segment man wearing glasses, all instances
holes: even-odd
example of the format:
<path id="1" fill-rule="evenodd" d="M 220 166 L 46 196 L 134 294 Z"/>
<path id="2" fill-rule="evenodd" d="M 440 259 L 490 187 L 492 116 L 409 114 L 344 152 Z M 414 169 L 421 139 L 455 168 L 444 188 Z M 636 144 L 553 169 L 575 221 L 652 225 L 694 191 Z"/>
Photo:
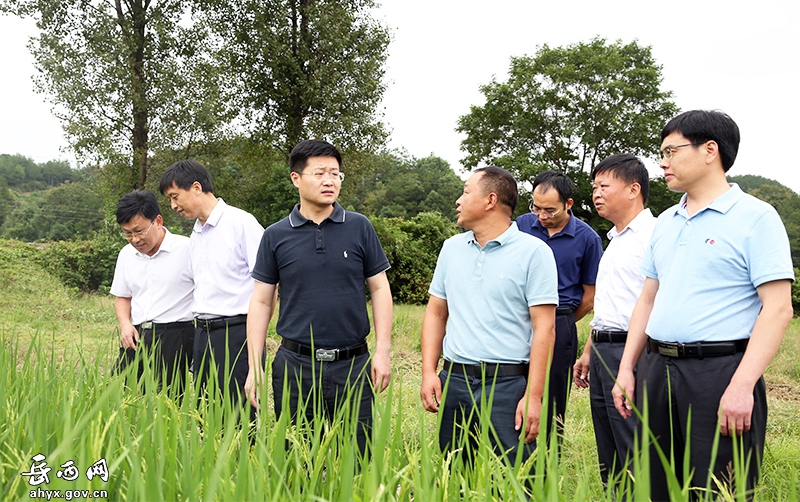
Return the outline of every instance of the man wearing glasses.
<path id="1" fill-rule="evenodd" d="M 312 424 L 316 412 L 330 419 L 348 398 L 352 416 L 357 417 L 356 441 L 363 455 L 371 429 L 373 390 L 382 391 L 390 384 L 391 368 L 389 356 L 393 305 L 386 271 L 390 266 L 373 227 L 366 217 L 344 209 L 336 202 L 345 175 L 341 170 L 341 154 L 332 144 L 319 140 L 306 140 L 294 147 L 290 155 L 290 178 L 298 190 L 300 200 L 288 217 L 272 225 L 263 234 L 253 275 L 255 286 L 250 303 L 247 328 L 250 365 L 245 388 L 252 405 L 259 409 L 264 376 L 262 359 L 269 322 L 273 311 L 276 288 L 280 284 L 281 303 L 276 331 L 283 338 L 272 364 L 272 382 L 276 416 L 288 411 L 295 423 L 299 408 L 304 409 L 306 419 Z M 366 338 L 370 330 L 366 299 L 366 287 L 370 292 L 376 340 L 375 353 L 370 358 Z M 285 389 L 288 393 L 289 410 L 283 410 Z"/>
<path id="2" fill-rule="evenodd" d="M 531 203 L 531 213 L 521 215 L 516 220 L 519 229 L 544 241 L 552 250 L 557 264 L 559 301 L 556 311 L 556 338 L 550 373 L 547 433 L 551 434 L 553 418 L 556 418 L 557 438 L 562 438 L 567 398 L 572 379 L 573 368 L 578 352 L 577 322 L 593 309 L 595 285 L 599 263 L 602 253 L 602 242 L 597 233 L 587 224 L 574 216 L 571 210 L 572 204 L 573 182 L 565 174 L 546 170 L 533 180 L 533 195 Z"/>
<path id="3" fill-rule="evenodd" d="M 182 391 L 187 370 L 191 362 L 194 333 L 191 306 L 194 285 L 188 263 L 189 238 L 171 234 L 164 226 L 158 202 L 154 194 L 145 190 L 136 190 L 122 197 L 117 203 L 116 218 L 122 229 L 122 235 L 129 243 L 119 252 L 110 293 L 116 297 L 114 305 L 120 328 L 120 355 L 114 369 L 119 372 L 135 361 L 137 351 L 141 346 L 145 350 L 139 354 L 138 377 L 142 376 L 145 357 L 153 357 L 156 380 L 161 384 L 163 375 L 166 384 L 178 393 Z"/>
<path id="4" fill-rule="evenodd" d="M 670 190 L 686 192 L 679 203 L 660 214 L 640 267 L 647 279 L 634 309 L 613 395 L 617 411 L 626 418 L 633 416 L 632 398 L 640 411 L 649 414 L 649 427 L 667 458 L 674 458 L 674 471 L 680 486 L 705 488 L 712 474 L 720 484 L 734 491 L 732 468 L 735 456 L 743 458 L 749 498 L 757 481 L 764 448 L 767 412 L 765 385 L 762 374 L 777 351 L 792 316 L 791 285 L 794 278 L 788 238 L 783 223 L 773 207 L 743 192 L 736 184 L 729 184 L 726 175 L 737 155 L 740 135 L 737 124 L 723 112 L 695 110 L 683 113 L 667 123 L 661 134 L 661 166 Z M 667 476 L 651 444 L 649 480 L 652 500 L 669 500 Z M 684 453 L 688 447 L 688 465 L 683 465 Z M 641 409 L 646 396 L 649 410 Z M 684 472 L 690 473 L 691 479 L 681 479 Z M 734 435 L 738 451 L 734 453 Z"/>
<path id="5" fill-rule="evenodd" d="M 187 219 L 196 218 L 190 239 L 189 261 L 195 285 L 192 307 L 196 328 L 192 369 L 201 388 L 205 388 L 212 368 L 217 372 L 217 388 L 212 394 L 228 395 L 232 402 L 243 402 L 244 383 L 247 375 L 246 326 L 248 305 L 253 286 L 250 278 L 263 228 L 250 213 L 229 205 L 214 195 L 210 174 L 203 164 L 187 159 L 176 162 L 167 169 L 160 180 L 160 190 L 170 201 L 172 209 Z"/>

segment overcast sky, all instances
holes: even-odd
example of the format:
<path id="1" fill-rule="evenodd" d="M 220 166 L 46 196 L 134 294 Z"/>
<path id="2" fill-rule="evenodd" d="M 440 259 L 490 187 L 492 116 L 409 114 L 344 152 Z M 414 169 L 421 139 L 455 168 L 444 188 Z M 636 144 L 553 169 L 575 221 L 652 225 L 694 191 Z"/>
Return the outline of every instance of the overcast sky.
<path id="1" fill-rule="evenodd" d="M 468 113 L 470 105 L 484 104 L 478 87 L 495 77 L 504 80 L 512 56 L 534 55 L 540 45 L 561 46 L 589 40 L 596 36 L 651 46 L 656 61 L 663 66 L 663 89 L 673 91 L 675 103 L 682 109 L 722 109 L 738 123 L 742 136 L 739 155 L 729 174 L 755 174 L 775 179 L 800 193 L 800 178 L 797 174 L 796 124 L 800 113 L 796 68 L 800 59 L 800 2 L 793 0 L 730 1 L 700 0 L 657 3 L 640 1 L 510 0 L 479 1 L 475 0 L 385 0 L 375 16 L 391 28 L 394 36 L 389 51 L 384 117 L 392 132 L 390 146 L 404 149 L 416 157 L 439 155 L 460 171 L 460 136 L 454 131 L 458 117 Z M 34 23 L 0 15 L 0 110 L 0 153 L 20 153 L 39 162 L 70 156 L 60 151 L 65 145 L 59 124 L 52 116 L 43 96 L 34 93 L 31 78 L 34 71 L 26 40 L 36 33 Z"/>

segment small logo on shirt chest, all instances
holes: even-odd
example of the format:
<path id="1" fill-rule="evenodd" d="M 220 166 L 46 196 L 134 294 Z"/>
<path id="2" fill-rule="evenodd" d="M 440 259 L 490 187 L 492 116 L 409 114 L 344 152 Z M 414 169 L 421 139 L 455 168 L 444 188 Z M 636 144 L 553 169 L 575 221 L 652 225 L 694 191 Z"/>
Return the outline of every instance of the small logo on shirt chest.
<path id="1" fill-rule="evenodd" d="M 346 250 L 343 253 L 343 257 L 346 259 L 348 256 L 348 254 Z"/>
<path id="2" fill-rule="evenodd" d="M 715 240 L 711 238 L 707 238 L 705 241 L 705 243 L 711 245 L 715 244 Z"/>

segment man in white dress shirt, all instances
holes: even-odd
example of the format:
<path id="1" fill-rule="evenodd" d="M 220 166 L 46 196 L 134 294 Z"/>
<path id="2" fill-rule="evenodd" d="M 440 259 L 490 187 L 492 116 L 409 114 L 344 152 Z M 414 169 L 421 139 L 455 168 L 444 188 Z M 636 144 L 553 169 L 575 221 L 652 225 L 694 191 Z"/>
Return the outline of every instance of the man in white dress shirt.
<path id="1" fill-rule="evenodd" d="M 596 165 L 592 172 L 593 186 L 593 201 L 599 215 L 615 224 L 607 234 L 610 242 L 600 261 L 597 278 L 591 336 L 587 341 L 583 353 L 574 366 L 574 380 L 579 387 L 590 387 L 591 407 L 602 480 L 605 486 L 618 484 L 626 471 L 633 444 L 635 421 L 623 419 L 615 408 L 612 393 L 614 380 L 625 345 L 631 314 L 644 284 L 645 277 L 638 269 L 657 219 L 644 206 L 649 196 L 649 174 L 643 163 L 636 156 L 621 154 L 610 156 Z"/>
<path id="2" fill-rule="evenodd" d="M 130 242 L 119 252 L 110 293 L 116 296 L 115 309 L 120 329 L 120 356 L 114 368 L 119 372 L 136 360 L 137 349 L 143 348 L 145 353 L 140 354 L 138 376 L 142 375 L 146 356 L 152 356 L 156 372 L 154 377 L 180 393 L 191 361 L 194 336 L 191 307 L 194 285 L 188 263 L 189 241 L 187 237 L 171 234 L 164 226 L 158 202 L 154 194 L 144 190 L 136 190 L 122 197 L 117 204 L 116 217 L 124 236 Z"/>
<path id="3" fill-rule="evenodd" d="M 190 241 L 189 261 L 195 284 L 194 298 L 192 308 L 196 325 L 193 370 L 202 388 L 205 387 L 212 363 L 216 369 L 219 392 L 225 395 L 226 387 L 233 402 L 243 402 L 244 386 L 248 371 L 248 355 L 246 347 L 246 325 L 249 302 L 253 289 L 252 271 L 264 229 L 250 213 L 229 205 L 214 195 L 209 171 L 201 164 L 192 160 L 181 160 L 169 167 L 160 180 L 160 190 L 170 201 L 172 209 L 188 219 L 196 218 Z"/>

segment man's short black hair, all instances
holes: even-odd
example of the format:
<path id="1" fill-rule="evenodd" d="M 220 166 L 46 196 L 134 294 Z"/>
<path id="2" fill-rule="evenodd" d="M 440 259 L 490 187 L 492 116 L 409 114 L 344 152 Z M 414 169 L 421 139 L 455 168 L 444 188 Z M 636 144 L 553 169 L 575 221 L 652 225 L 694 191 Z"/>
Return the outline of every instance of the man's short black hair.
<path id="1" fill-rule="evenodd" d="M 213 187 L 210 174 L 206 167 L 194 160 L 187 159 L 176 162 L 167 168 L 160 180 L 159 189 L 162 195 L 174 184 L 178 188 L 185 190 L 189 190 L 194 182 L 199 182 L 204 193 L 209 193 L 213 192 Z"/>
<path id="2" fill-rule="evenodd" d="M 691 110 L 683 113 L 670 120 L 664 127 L 661 133 L 662 141 L 673 132 L 677 132 L 693 143 L 702 143 L 713 140 L 718 146 L 723 169 L 726 173 L 732 166 L 737 156 L 740 140 L 740 133 L 737 124 L 724 112 L 717 110 Z"/>
<path id="3" fill-rule="evenodd" d="M 289 160 L 290 172 L 302 172 L 307 165 L 309 157 L 335 157 L 341 170 L 342 160 L 341 153 L 331 144 L 325 141 L 316 139 L 309 139 L 299 143 L 292 149 Z"/>
<path id="4" fill-rule="evenodd" d="M 519 196 L 517 182 L 511 173 L 504 169 L 496 166 L 485 166 L 474 171 L 484 173 L 479 182 L 484 194 L 492 193 L 496 194 L 500 203 L 510 208 L 510 215 L 512 215 L 517 205 Z"/>
<path id="5" fill-rule="evenodd" d="M 121 225 L 127 223 L 136 216 L 140 215 L 152 222 L 161 214 L 160 207 L 155 195 L 151 192 L 147 190 L 135 190 L 119 198 L 116 210 L 116 217 L 117 223 Z"/>
<path id="6" fill-rule="evenodd" d="M 571 179 L 562 173 L 553 171 L 545 171 L 536 176 L 533 182 L 532 191 L 535 191 L 537 187 L 541 185 L 544 191 L 553 188 L 556 190 L 562 203 L 566 205 L 573 195 L 574 185 Z"/>
<path id="7" fill-rule="evenodd" d="M 610 172 L 614 178 L 622 179 L 626 184 L 637 183 L 640 185 L 640 192 L 643 199 L 643 203 L 646 203 L 649 197 L 649 174 L 646 168 L 640 159 L 634 155 L 626 154 L 616 154 L 608 157 L 599 162 L 592 170 L 591 177 L 594 182 L 596 175 L 606 172 Z"/>

